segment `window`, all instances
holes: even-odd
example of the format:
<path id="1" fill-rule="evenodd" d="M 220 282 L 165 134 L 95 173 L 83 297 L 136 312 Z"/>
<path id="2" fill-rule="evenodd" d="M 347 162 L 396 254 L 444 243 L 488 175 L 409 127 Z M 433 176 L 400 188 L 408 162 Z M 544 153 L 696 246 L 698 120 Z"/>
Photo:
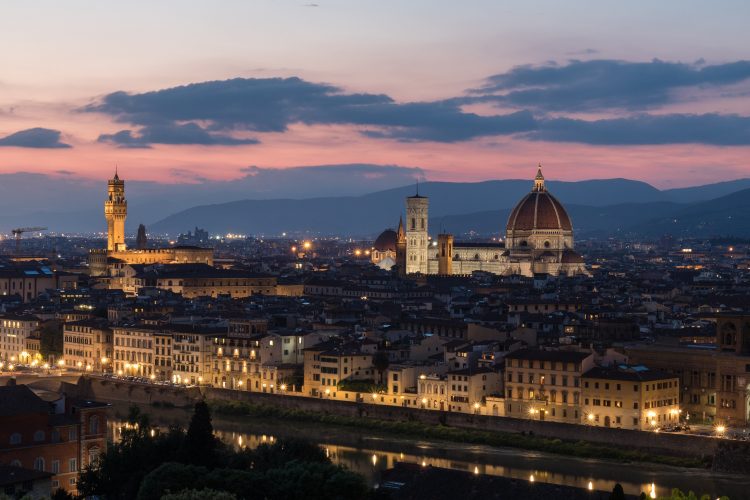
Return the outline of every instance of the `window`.
<path id="1" fill-rule="evenodd" d="M 77 433 L 75 428 L 71 428 L 69 431 L 69 433 L 68 437 L 69 441 L 73 441 L 77 439 Z"/>
<path id="2" fill-rule="evenodd" d="M 36 457 L 34 461 L 34 466 L 33 464 L 34 469 L 40 471 L 44 471 L 45 469 L 45 462 L 43 457 Z"/>
<path id="3" fill-rule="evenodd" d="M 99 458 L 100 450 L 98 447 L 94 446 L 95 447 L 90 448 L 88 454 L 88 458 L 90 466 L 91 465 L 96 464 Z"/>
<path id="4" fill-rule="evenodd" d="M 45 437 L 45 432 L 42 430 L 37 430 L 34 434 L 33 438 L 35 442 L 39 442 L 44 441 Z"/>
<path id="5" fill-rule="evenodd" d="M 60 461 L 58 460 L 53 460 L 51 466 L 51 472 L 55 474 L 58 474 L 60 471 Z"/>
<path id="6" fill-rule="evenodd" d="M 99 432 L 99 416 L 95 415 L 89 418 L 89 433 L 92 434 L 98 434 Z"/>
<path id="7" fill-rule="evenodd" d="M 77 470 L 77 459 L 75 458 L 70 458 L 69 461 L 69 472 L 76 472 Z"/>
<path id="8" fill-rule="evenodd" d="M 21 443 L 22 439 L 21 434 L 16 432 L 16 433 L 11 434 L 10 439 L 10 441 L 9 439 L 11 445 L 16 445 Z"/>

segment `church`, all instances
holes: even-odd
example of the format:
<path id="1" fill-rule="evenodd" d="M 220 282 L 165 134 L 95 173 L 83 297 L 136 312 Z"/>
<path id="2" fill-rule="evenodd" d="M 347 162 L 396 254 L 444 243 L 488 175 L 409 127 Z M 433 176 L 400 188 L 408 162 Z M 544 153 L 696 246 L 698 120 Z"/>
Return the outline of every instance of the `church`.
<path id="1" fill-rule="evenodd" d="M 108 191 L 104 206 L 105 219 L 107 223 L 107 249 L 92 249 L 89 253 L 89 272 L 91 276 L 117 276 L 124 265 L 133 264 L 202 264 L 213 265 L 213 249 L 190 246 L 174 246 L 159 248 L 146 248 L 145 229 L 139 229 L 138 248 L 134 249 L 127 249 L 125 239 L 125 222 L 127 215 L 127 201 L 125 197 L 125 183 L 115 171 L 114 177 L 108 181 Z"/>
<path id="2" fill-rule="evenodd" d="M 531 277 L 539 273 L 554 275 L 589 275 L 582 257 L 575 251 L 572 221 L 561 203 L 547 190 L 540 165 L 531 192 L 524 196 L 511 212 L 506 225 L 505 241 L 496 243 L 457 242 L 452 234 L 439 234 L 436 239 L 430 238 L 428 232 L 429 210 L 429 198 L 416 194 L 406 199 L 406 225 L 401 219 L 397 231 L 386 230 L 376 240 L 371 253 L 372 263 L 389 270 L 395 263 L 402 274 L 468 275 L 475 271 L 482 271 L 500 275 L 519 275 Z"/>

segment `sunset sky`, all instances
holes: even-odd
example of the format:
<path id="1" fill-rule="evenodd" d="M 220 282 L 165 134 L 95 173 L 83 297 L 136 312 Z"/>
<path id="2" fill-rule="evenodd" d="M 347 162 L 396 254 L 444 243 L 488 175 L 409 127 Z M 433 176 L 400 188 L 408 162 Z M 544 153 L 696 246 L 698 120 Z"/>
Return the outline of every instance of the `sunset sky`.
<path id="1" fill-rule="evenodd" d="M 130 179 L 176 183 L 236 179 L 260 169 L 343 164 L 369 164 L 418 168 L 426 179 L 471 181 L 531 177 L 536 163 L 543 162 L 548 178 L 567 180 L 620 177 L 643 180 L 661 188 L 695 185 L 750 176 L 750 2 L 647 1 L 637 2 L 573 1 L 383 1 L 324 0 L 63 2 L 10 0 L 0 3 L 0 173 L 28 172 L 103 180 L 117 165 Z M 391 176 L 392 168 L 373 175 Z"/>

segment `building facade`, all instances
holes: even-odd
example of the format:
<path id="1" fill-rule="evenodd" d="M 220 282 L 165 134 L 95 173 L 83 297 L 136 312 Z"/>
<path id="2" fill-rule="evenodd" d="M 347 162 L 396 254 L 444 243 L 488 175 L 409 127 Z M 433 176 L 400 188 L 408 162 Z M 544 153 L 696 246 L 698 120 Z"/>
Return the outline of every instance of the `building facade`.
<path id="1" fill-rule="evenodd" d="M 665 373 L 646 369 L 641 366 L 631 367 L 593 368 L 583 375 L 583 390 L 582 423 L 589 425 L 647 431 L 679 424 L 681 413 L 679 402 L 680 387 L 679 378 Z"/>
<path id="2" fill-rule="evenodd" d="M 505 357 L 506 364 L 505 379 L 505 392 L 506 402 L 505 415 L 510 417 L 569 423 L 581 423 L 581 404 L 582 398 L 581 377 L 594 366 L 594 355 L 588 352 L 570 351 L 550 351 L 535 349 L 524 349 L 509 353 Z"/>
<path id="3" fill-rule="evenodd" d="M 39 319 L 35 316 L 27 315 L 7 314 L 0 317 L 0 361 L 6 364 L 29 364 L 34 358 L 32 353 L 26 350 L 27 339 L 34 337 L 39 325 Z"/>
<path id="4" fill-rule="evenodd" d="M 41 398 L 25 385 L 0 386 L 0 463 L 51 473 L 51 490 L 63 489 L 75 494 L 79 472 L 97 460 L 107 447 L 107 404 L 90 401 L 74 401 L 63 398 L 49 402 Z"/>

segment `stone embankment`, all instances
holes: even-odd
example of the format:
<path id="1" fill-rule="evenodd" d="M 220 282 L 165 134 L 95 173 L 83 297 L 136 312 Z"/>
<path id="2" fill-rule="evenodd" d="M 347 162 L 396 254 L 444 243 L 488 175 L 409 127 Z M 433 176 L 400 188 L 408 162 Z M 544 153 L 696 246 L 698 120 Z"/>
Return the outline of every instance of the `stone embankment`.
<path id="1" fill-rule="evenodd" d="M 394 421 L 417 421 L 422 423 L 509 433 L 522 433 L 568 441 L 582 441 L 650 452 L 655 454 L 693 457 L 712 460 L 714 471 L 750 473 L 750 443 L 704 436 L 668 433 L 657 433 L 492 416 L 445 412 L 372 404 L 364 402 L 354 403 L 316 398 L 260 393 L 205 387 L 192 387 L 188 388 L 134 383 L 121 380 L 81 377 L 77 384 L 63 384 L 64 390 L 69 394 L 90 399 L 124 401 L 143 404 L 186 407 L 203 398 L 211 400 L 238 401 L 284 409 L 293 409 L 326 414 Z"/>

